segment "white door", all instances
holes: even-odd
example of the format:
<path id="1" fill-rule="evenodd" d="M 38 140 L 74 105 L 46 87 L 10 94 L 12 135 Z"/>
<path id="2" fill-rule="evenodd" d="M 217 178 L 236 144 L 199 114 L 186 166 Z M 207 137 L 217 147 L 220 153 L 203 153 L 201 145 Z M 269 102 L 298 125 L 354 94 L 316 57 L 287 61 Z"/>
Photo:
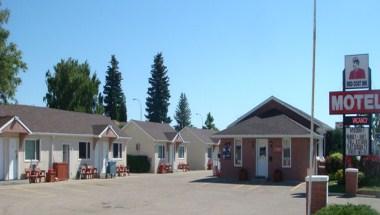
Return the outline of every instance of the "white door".
<path id="1" fill-rule="evenodd" d="M 3 140 L 4 139 L 0 138 L 0 180 L 4 180 L 4 149 L 3 145 L 4 146 Z"/>
<path id="2" fill-rule="evenodd" d="M 102 160 L 101 173 L 106 173 L 106 164 L 108 160 L 109 156 L 108 155 L 108 144 L 102 144 L 103 150 L 102 156 Z"/>
<path id="3" fill-rule="evenodd" d="M 268 177 L 268 140 L 266 139 L 257 139 L 256 144 L 256 176 L 259 177 Z"/>
<path id="4" fill-rule="evenodd" d="M 17 168 L 18 164 L 17 159 L 17 151 L 18 153 L 17 146 L 17 139 L 13 138 L 10 138 L 9 141 L 9 170 L 8 179 L 11 180 L 17 179 Z"/>

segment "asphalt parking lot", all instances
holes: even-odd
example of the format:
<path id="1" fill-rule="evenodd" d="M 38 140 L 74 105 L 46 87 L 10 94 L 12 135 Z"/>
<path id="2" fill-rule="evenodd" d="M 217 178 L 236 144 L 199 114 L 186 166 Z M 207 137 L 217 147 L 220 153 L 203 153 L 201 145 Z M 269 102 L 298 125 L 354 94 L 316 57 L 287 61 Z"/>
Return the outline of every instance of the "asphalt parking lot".
<path id="1" fill-rule="evenodd" d="M 190 172 L 160 175 L 146 174 L 134 174 L 130 176 L 112 179 L 73 180 L 65 182 L 33 184 L 0 185 L 0 214 L 4 215 L 13 214 L 136 214 L 293 214 L 305 214 L 304 184 L 285 184 L 281 185 L 275 184 L 239 184 L 220 180 L 210 177 L 211 171 L 192 171 Z M 328 203 L 365 203 L 371 205 L 380 211 L 380 199 L 362 197 L 349 199 L 335 196 L 331 196 Z"/>

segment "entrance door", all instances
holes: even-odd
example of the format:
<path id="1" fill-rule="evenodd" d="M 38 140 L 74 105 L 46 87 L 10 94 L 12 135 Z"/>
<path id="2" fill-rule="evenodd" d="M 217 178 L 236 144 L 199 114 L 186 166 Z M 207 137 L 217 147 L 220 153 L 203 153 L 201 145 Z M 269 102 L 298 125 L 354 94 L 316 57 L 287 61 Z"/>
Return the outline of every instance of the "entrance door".
<path id="1" fill-rule="evenodd" d="M 14 138 L 10 138 L 9 141 L 9 170 L 8 179 L 11 180 L 17 179 L 17 168 L 18 164 L 17 159 L 17 139 Z"/>
<path id="2" fill-rule="evenodd" d="M 67 163 L 68 169 L 68 178 L 70 178 L 70 145 L 66 144 L 63 145 L 63 151 L 62 149 L 63 155 L 63 162 L 66 163 Z"/>
<path id="3" fill-rule="evenodd" d="M 3 168 L 4 162 L 4 153 L 3 140 L 4 139 L 0 138 L 0 180 L 4 180 L 4 166 Z"/>
<path id="4" fill-rule="evenodd" d="M 268 140 L 266 139 L 257 139 L 256 146 L 256 176 L 259 177 L 268 177 Z"/>

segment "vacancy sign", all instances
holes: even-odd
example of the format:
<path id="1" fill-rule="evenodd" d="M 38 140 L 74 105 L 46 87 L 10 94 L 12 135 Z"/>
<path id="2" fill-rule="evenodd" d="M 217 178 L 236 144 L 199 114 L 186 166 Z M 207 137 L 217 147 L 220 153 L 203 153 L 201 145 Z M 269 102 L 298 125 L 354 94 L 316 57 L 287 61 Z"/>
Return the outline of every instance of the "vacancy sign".
<path id="1" fill-rule="evenodd" d="M 344 73 L 345 79 L 345 88 L 347 89 L 364 88 L 369 88 L 369 74 L 368 70 L 369 66 L 368 59 L 369 59 L 368 54 L 363 54 L 359 55 L 346 55 L 345 58 L 345 75 Z"/>
<path id="2" fill-rule="evenodd" d="M 363 114 L 380 113 L 380 90 L 366 90 L 362 91 L 357 91 L 335 92 L 329 92 L 329 106 L 330 114 Z"/>
<path id="3" fill-rule="evenodd" d="M 353 156 L 355 156 L 368 155 L 369 151 L 369 128 L 367 127 L 349 127 L 351 128 L 346 128 L 346 155 Z"/>

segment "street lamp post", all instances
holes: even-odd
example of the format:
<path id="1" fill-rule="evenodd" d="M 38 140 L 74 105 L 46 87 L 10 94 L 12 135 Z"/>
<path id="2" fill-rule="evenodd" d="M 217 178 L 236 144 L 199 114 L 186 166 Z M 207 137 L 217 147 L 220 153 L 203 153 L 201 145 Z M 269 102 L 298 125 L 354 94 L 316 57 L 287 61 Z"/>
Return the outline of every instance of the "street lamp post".
<path id="1" fill-rule="evenodd" d="M 195 115 L 200 116 L 201 120 L 201 127 L 200 127 L 202 130 L 203 126 L 203 122 L 204 124 L 203 117 L 200 113 L 196 113 Z"/>
<path id="2" fill-rule="evenodd" d="M 133 98 L 133 101 L 137 101 L 139 103 L 140 109 L 140 121 L 142 121 L 142 105 L 140 100 L 136 98 Z"/>

